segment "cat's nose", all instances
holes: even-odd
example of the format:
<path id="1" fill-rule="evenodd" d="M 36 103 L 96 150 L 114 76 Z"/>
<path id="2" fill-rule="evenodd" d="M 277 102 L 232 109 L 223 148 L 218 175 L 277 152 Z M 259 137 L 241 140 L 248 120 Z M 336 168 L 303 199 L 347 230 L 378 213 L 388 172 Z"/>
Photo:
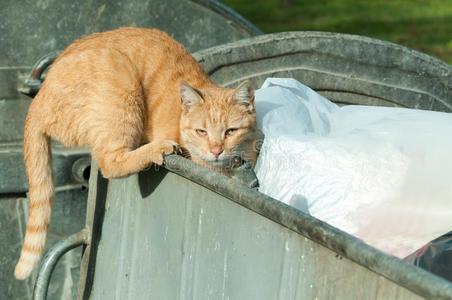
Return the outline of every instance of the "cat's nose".
<path id="1" fill-rule="evenodd" d="M 217 158 L 218 158 L 218 157 L 223 151 L 224 150 L 220 147 L 213 147 L 215 148 L 211 148 L 211 150 L 210 150 L 213 155 Z"/>

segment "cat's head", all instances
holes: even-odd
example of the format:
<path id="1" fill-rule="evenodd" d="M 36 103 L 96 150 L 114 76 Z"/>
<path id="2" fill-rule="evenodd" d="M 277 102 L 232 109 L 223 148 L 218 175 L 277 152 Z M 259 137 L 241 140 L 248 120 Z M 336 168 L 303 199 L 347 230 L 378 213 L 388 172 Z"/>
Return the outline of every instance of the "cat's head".
<path id="1" fill-rule="evenodd" d="M 222 169 L 229 168 L 235 157 L 246 158 L 253 155 L 246 152 L 253 151 L 251 144 L 255 136 L 256 122 L 254 103 L 254 91 L 249 81 L 245 81 L 234 89 L 229 89 L 217 87 L 211 87 L 203 89 L 195 89 L 183 81 L 180 87 L 182 111 L 180 126 L 181 144 L 189 151 L 192 160 L 211 169 Z"/>

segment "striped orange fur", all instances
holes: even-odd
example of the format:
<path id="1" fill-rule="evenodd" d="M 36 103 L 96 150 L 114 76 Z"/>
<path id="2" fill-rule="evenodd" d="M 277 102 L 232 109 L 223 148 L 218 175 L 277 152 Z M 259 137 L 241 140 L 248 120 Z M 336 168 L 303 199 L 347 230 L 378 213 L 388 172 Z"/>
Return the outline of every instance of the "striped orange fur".
<path id="1" fill-rule="evenodd" d="M 172 153 L 177 145 L 186 150 L 192 160 L 202 165 L 224 172 L 234 156 L 244 153 L 253 162 L 257 157 L 252 147 L 255 129 L 254 93 L 249 83 L 245 82 L 234 89 L 223 88 L 215 85 L 201 67 L 183 47 L 165 33 L 155 29 L 123 28 L 107 32 L 93 34 L 77 40 L 67 47 L 50 68 L 42 87 L 30 106 L 24 129 L 24 158 L 29 187 L 29 214 L 23 247 L 14 275 L 19 279 L 27 278 L 42 255 L 51 214 L 53 191 L 50 145 L 50 137 L 69 147 L 86 146 L 90 148 L 92 156 L 97 162 L 103 175 L 108 178 L 121 177 L 140 171 L 152 163 L 162 165 L 164 154 Z"/>

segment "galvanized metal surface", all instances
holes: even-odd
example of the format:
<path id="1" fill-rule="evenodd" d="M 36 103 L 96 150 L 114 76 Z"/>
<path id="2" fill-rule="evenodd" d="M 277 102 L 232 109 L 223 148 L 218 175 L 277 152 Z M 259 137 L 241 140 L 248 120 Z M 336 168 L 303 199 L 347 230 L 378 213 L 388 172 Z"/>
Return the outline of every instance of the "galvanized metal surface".
<path id="1" fill-rule="evenodd" d="M 14 265 L 18 257 L 22 241 L 27 208 L 25 194 L 27 189 L 22 162 L 22 147 L 23 121 L 31 100 L 17 92 L 27 78 L 34 63 L 42 56 L 55 51 L 61 50 L 73 40 L 88 33 L 116 28 L 122 26 L 139 26 L 160 28 L 173 35 L 192 51 L 254 35 L 261 33 L 258 29 L 222 4 L 208 0 L 191 1 L 185 0 L 143 0 L 121 1 L 91 0 L 78 3 L 69 0 L 19 1 L 7 0 L 2 2 L 0 13 L 1 22 L 0 27 L 0 224 L 2 229 L 0 233 L 0 270 L 0 299 L 30 299 L 35 276 L 24 282 L 15 280 L 13 276 Z M 54 177 L 58 188 L 67 191 L 57 192 L 48 242 L 49 247 L 58 240 L 81 229 L 84 221 L 87 190 L 81 190 L 81 182 L 88 171 L 86 164 L 80 163 L 89 156 L 87 150 L 68 150 L 56 145 L 53 149 L 53 159 Z M 73 298 L 76 293 L 75 283 L 78 282 L 78 267 L 80 263 L 80 253 L 77 249 L 69 252 L 57 267 L 52 281 L 59 281 L 50 285 L 49 299 Z"/>
<path id="2" fill-rule="evenodd" d="M 83 298 L 104 299 L 128 299 L 153 297 L 159 299 L 412 299 L 423 297 L 429 299 L 452 299 L 452 287 L 451 283 L 371 248 L 362 242 L 326 224 L 221 175 L 214 174 L 178 157 L 167 157 L 167 168 L 175 173 L 148 171 L 123 179 L 101 184 L 103 191 L 93 201 L 105 204 L 95 230 L 98 234 L 98 243 L 89 264 L 84 263 L 91 275 L 90 286 Z M 431 57 L 394 44 L 356 36 L 322 33 L 282 33 L 263 36 L 205 50 L 194 54 L 219 84 L 232 85 L 243 79 L 252 79 L 258 87 L 267 76 L 284 76 L 297 78 L 339 103 L 350 103 L 399 106 L 451 111 L 452 78 L 450 66 Z"/>
<path id="3" fill-rule="evenodd" d="M 452 284 L 420 269 L 377 251 L 359 240 L 271 198 L 250 189 L 234 180 L 204 169 L 180 157 L 172 156 L 167 158 L 167 168 L 173 172 L 149 170 L 127 178 L 110 181 L 103 199 L 89 199 L 98 203 L 105 201 L 105 208 L 100 229 L 102 233 L 97 249 L 93 286 L 86 298 L 97 299 L 419 299 L 452 299 Z"/>
<path id="4" fill-rule="evenodd" d="M 17 197 L 12 194 L 5 197 L 0 197 L 0 275 L 0 299 L 9 299 L 20 300 L 31 299 L 36 275 L 25 281 L 19 281 L 14 278 L 14 268 L 22 246 L 28 208 L 28 200 L 24 197 Z M 47 239 L 46 251 L 59 240 L 63 239 L 84 227 L 84 221 L 86 213 L 86 207 L 87 189 L 82 185 L 77 186 L 64 186 L 57 189 L 56 196 L 53 205 L 51 222 Z M 78 248 L 67 253 L 58 264 L 53 275 L 49 291 L 49 299 L 75 299 L 77 286 L 79 279 L 79 269 L 81 258 L 81 252 Z"/>
<path id="5" fill-rule="evenodd" d="M 41 264 L 34 288 L 33 295 L 33 300 L 43 300 L 47 299 L 47 294 L 49 287 L 51 276 L 54 270 L 59 259 L 65 254 L 69 251 L 80 246 L 89 243 L 89 233 L 85 228 L 80 231 L 56 243 L 46 254 Z"/>
<path id="6" fill-rule="evenodd" d="M 201 63 L 215 81 L 224 85 L 234 85 L 245 79 L 251 79 L 258 88 L 267 77 L 288 77 L 295 78 L 334 101 L 343 104 L 355 104 L 397 106 L 444 111 L 452 111 L 452 67 L 437 59 L 422 53 L 391 43 L 365 37 L 343 34 L 319 32 L 289 32 L 264 35 L 196 52 L 195 56 Z"/>
<path id="7" fill-rule="evenodd" d="M 322 33 L 287 33 L 261 37 L 207 50 L 196 55 L 218 83 L 229 85 L 248 77 L 253 79 L 256 84 L 260 84 L 266 76 L 282 76 L 295 77 L 339 103 L 354 103 L 378 105 L 395 105 L 449 111 L 451 95 L 451 70 L 449 66 L 433 58 L 399 46 L 365 38 Z M 409 272 L 401 272 L 400 268 L 391 269 L 392 261 L 390 260 L 380 265 L 378 257 L 372 252 L 368 252 L 360 258 L 353 257 L 356 244 L 345 242 L 350 246 L 341 252 L 343 245 L 339 244 L 339 248 L 334 248 L 329 241 L 335 240 L 336 234 L 324 236 L 332 231 L 319 230 L 320 226 L 315 222 L 309 226 L 302 222 L 301 228 L 312 226 L 312 231 L 306 230 L 305 234 L 315 242 L 311 246 L 318 251 L 320 256 L 309 257 L 315 261 L 310 269 L 317 273 L 306 273 L 311 276 L 299 278 L 310 278 L 314 275 L 323 276 L 321 271 L 314 268 L 326 260 L 329 267 L 334 267 L 336 260 L 331 258 L 329 254 L 344 253 L 344 257 L 348 257 L 341 266 L 350 266 L 347 272 L 357 274 L 358 278 L 347 281 L 341 275 L 330 282 L 331 277 L 321 277 L 318 282 L 325 282 L 329 286 L 334 286 L 338 283 L 345 286 L 345 291 L 355 289 L 357 297 L 361 296 L 359 283 L 360 275 L 371 286 L 376 287 L 371 297 L 384 299 L 398 296 L 402 298 L 413 296 L 406 288 L 425 296 L 450 298 L 450 287 L 434 277 L 426 278 L 421 274 Z M 184 272 L 179 274 L 188 274 L 184 281 L 180 281 L 179 295 L 204 295 L 210 297 L 205 291 L 216 292 L 217 288 L 202 290 L 198 285 L 200 281 L 199 272 L 201 266 L 194 263 L 184 254 L 191 249 L 199 249 L 198 241 L 184 243 L 189 248 L 184 248 L 175 254 L 168 253 L 163 255 L 167 258 L 173 256 L 183 263 Z M 287 219 L 291 222 L 284 210 L 277 209 L 278 213 L 265 214 L 273 211 L 267 200 L 259 204 L 253 200 L 248 203 L 251 209 L 257 211 L 254 206 L 260 207 L 263 215 L 286 226 L 280 221 Z M 231 209 L 230 218 L 237 217 L 239 221 L 229 227 L 236 230 L 253 227 L 251 223 L 242 220 L 247 220 L 275 224 L 265 218 L 253 219 L 256 214 L 243 216 L 239 210 Z M 8 82 L 16 82 L 23 77 L 19 70 L 25 71 L 29 67 L 7 67 L 0 70 L 0 78 L 6 78 Z M 17 135 L 21 135 L 21 125 L 13 120 L 5 118 L 0 118 L 8 129 L 5 140 L 14 142 Z M 275 253 L 259 256 L 259 242 L 250 238 L 250 244 L 243 245 L 244 249 L 248 247 L 257 251 L 257 262 L 271 260 Z M 190 180 L 178 196 L 191 195 L 196 194 L 199 188 L 201 194 L 207 191 L 197 186 L 192 188 Z M 218 198 L 223 203 L 225 198 L 215 193 L 210 193 L 201 201 L 197 208 Z M 16 107 L 6 105 L 12 103 L 7 100 L 1 100 L 0 106 L 11 112 L 22 113 Z M 2 82 L 6 96 L 16 94 L 15 88 Z M 200 227 L 196 227 L 196 220 L 202 220 L 202 214 L 194 214 L 195 221 L 191 221 L 191 228 L 196 228 L 196 233 Z M 328 293 L 327 287 L 320 286 L 316 291 L 317 295 L 326 297 L 333 294 L 321 294 L 321 291 Z M 303 285 L 295 288 L 293 284 L 288 290 L 296 290 L 295 295 L 308 289 Z M 133 220 L 141 213 L 149 212 L 144 207 L 140 207 L 129 220 Z M 86 274 L 94 277 L 93 270 L 89 263 L 84 262 Z M 386 273 L 382 273 L 385 277 L 375 281 L 375 274 L 381 269 L 386 269 Z M 203 246 L 213 237 L 199 235 Z M 288 231 L 287 236 L 292 234 L 294 228 L 277 227 L 282 232 Z M 103 256 L 97 255 L 90 258 L 91 266 L 101 264 L 94 259 Z M 211 177 L 211 174 L 204 174 L 202 178 L 198 178 L 202 184 L 206 185 L 206 179 Z M 292 269 L 286 274 L 280 278 L 288 277 L 290 281 L 295 271 Z M 229 238 L 225 238 L 226 243 L 235 243 L 236 234 Z M 238 264 L 236 274 L 248 274 Z M 213 182 L 213 188 L 221 191 L 221 184 Z M 386 278 L 393 280 L 395 275 L 395 282 L 403 287 L 392 285 Z M 436 282 L 436 294 L 432 294 L 432 282 Z M 117 262 L 122 265 L 123 270 L 127 270 L 127 262 Z M 121 289 L 118 293 L 135 293 L 128 290 Z M 18 100 L 20 105 L 27 106 L 27 101 Z M 189 205 L 192 200 L 183 199 L 185 205 Z M 348 297 L 335 290 L 334 295 Z M 95 254 L 103 248 L 101 244 L 93 253 Z M 179 216 L 192 213 L 178 211 Z M 224 221 L 220 215 L 208 214 Z M 289 248 L 292 243 L 298 244 L 298 238 L 296 234 L 296 242 L 289 242 Z M 216 262 L 218 257 L 213 256 L 212 265 Z M 333 252 L 320 245 L 333 248 Z M 226 207 L 219 205 L 219 209 L 230 209 Z M 301 243 L 298 249 L 305 249 Z M 225 286 L 229 277 L 223 280 Z M 149 277 L 158 282 L 159 278 Z M 266 225 L 258 225 L 264 230 Z M 246 250 L 242 250 L 241 255 L 245 255 Z M 218 210 L 211 206 L 210 211 Z M 342 281 L 350 282 L 351 287 Z M 145 188 L 140 192 L 145 192 L 149 189 Z M 242 261 L 237 257 L 233 261 Z M 195 233 L 188 230 L 188 235 Z M 157 238 L 156 231 L 152 238 Z M 218 232 L 226 232 L 220 228 Z M 365 265 L 364 269 L 357 265 Z M 138 280 L 137 285 L 144 282 Z M 243 200 L 247 197 L 238 196 Z M 169 214 L 165 217 L 173 218 Z M 309 231 L 316 234 L 309 235 Z M 288 289 L 281 289 L 282 293 Z M 253 236 L 260 231 L 255 231 Z M 99 243 L 102 239 L 98 236 Z M 161 253 L 162 248 L 156 253 Z M 127 253 L 121 250 L 123 255 Z M 92 293 L 96 293 L 95 287 Z M 304 250 L 305 255 L 309 252 Z M 128 198 L 129 194 L 123 196 Z M 369 267 L 372 271 L 365 269 Z M 126 282 L 131 283 L 128 278 Z M 177 183 L 181 182 L 179 178 Z"/>
<path id="8" fill-rule="evenodd" d="M 105 200 L 108 188 L 109 181 L 107 179 L 103 178 L 98 169 L 98 165 L 93 160 L 90 177 L 90 186 L 88 199 L 93 199 L 88 202 L 85 228 L 88 232 L 90 236 L 90 243 L 85 247 L 80 267 L 80 278 L 78 288 L 77 299 L 86 299 L 90 296 L 94 275 L 94 267 L 96 263 L 98 246 L 102 236 L 102 225 L 105 212 Z"/>
<path id="9" fill-rule="evenodd" d="M 89 0 L 77 3 L 66 0 L 23 1 L 5 0 L 2 4 L 0 17 L 3 21 L 2 25 L 0 66 L 31 66 L 39 57 L 53 51 L 62 49 L 76 38 L 91 32 L 102 31 L 125 26 L 148 27 L 160 28 L 172 34 L 192 51 L 198 50 L 262 33 L 257 28 L 234 12 L 216 1 L 200 0 L 202 1 L 172 0 L 161 1 L 155 0 L 139 0 L 123 1 Z"/>
<path id="10" fill-rule="evenodd" d="M 2 173 L 0 179 L 0 185 L 1 193 L 24 193 L 28 191 L 23 162 L 22 146 L 18 144 L 0 144 L 0 169 Z M 79 185 L 82 183 L 87 183 L 87 178 L 79 177 L 78 174 L 84 172 L 84 169 L 90 166 L 79 166 L 79 168 L 73 168 L 74 164 L 81 159 L 86 158 L 88 153 L 86 149 L 69 149 L 56 146 L 52 147 L 52 158 L 53 172 L 56 186 L 75 185 Z"/>

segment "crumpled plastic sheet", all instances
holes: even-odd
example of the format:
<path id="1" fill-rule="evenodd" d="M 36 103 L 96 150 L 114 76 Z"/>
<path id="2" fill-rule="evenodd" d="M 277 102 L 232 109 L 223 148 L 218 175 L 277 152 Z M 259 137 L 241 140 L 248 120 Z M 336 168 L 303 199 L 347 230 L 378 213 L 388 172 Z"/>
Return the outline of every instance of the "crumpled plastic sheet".
<path id="1" fill-rule="evenodd" d="M 435 238 L 449 232 L 452 227 L 452 114 L 401 108 L 362 106 L 338 106 L 309 88 L 293 79 L 269 78 L 256 93 L 256 110 L 258 127 L 265 136 L 255 170 L 260 184 L 260 191 L 309 214 L 361 239 L 384 252 L 403 258 Z"/>

